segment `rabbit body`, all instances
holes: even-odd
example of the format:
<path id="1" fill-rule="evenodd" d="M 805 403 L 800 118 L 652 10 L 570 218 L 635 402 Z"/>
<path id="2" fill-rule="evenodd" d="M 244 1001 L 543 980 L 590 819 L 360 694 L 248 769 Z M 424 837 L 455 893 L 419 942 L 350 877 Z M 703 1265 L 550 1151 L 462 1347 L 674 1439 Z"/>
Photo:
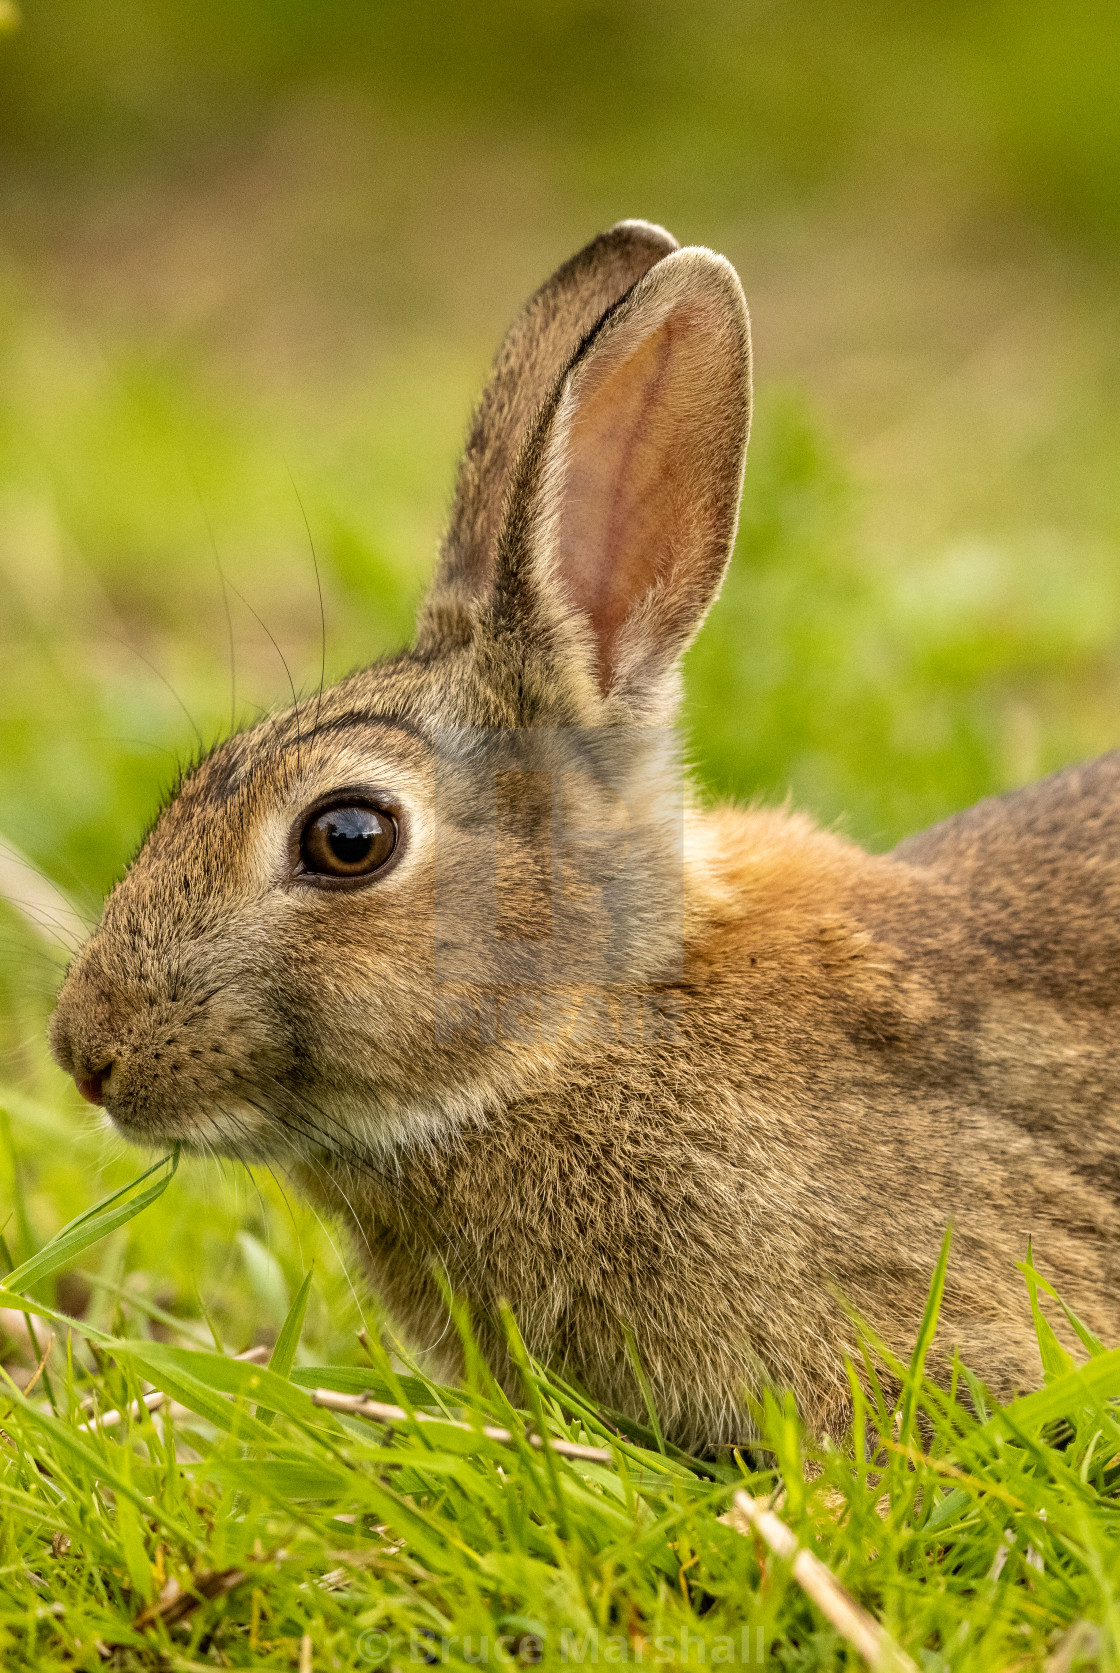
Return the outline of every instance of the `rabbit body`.
<path id="1" fill-rule="evenodd" d="M 841 1436 L 851 1416 L 844 1356 L 858 1351 L 841 1295 L 900 1353 L 913 1341 L 947 1223 L 956 1229 L 933 1371 L 946 1374 L 953 1346 L 1002 1398 L 1038 1382 L 1038 1351 L 1017 1263 L 1033 1234 L 1038 1262 L 1098 1334 L 1117 1336 L 1120 1075 L 1108 1007 L 1117 977 L 1120 831 L 1120 757 L 1110 756 L 1006 800 L 984 805 L 886 856 L 872 857 L 794 815 L 727 811 L 697 817 L 680 1034 L 673 1042 L 568 1048 L 496 1111 L 428 1149 L 402 1153 L 393 1172 L 378 1180 L 356 1170 L 306 1176 L 311 1189 L 356 1217 L 372 1280 L 418 1345 L 450 1344 L 435 1267 L 468 1299 L 492 1364 L 503 1365 L 503 1336 L 491 1324 L 499 1297 L 508 1298 L 533 1355 L 562 1368 L 618 1411 L 644 1415 L 619 1322 L 633 1330 L 667 1432 L 691 1447 L 744 1439 L 743 1389 L 788 1385 L 815 1431 Z M 1069 844 L 1074 830 L 1091 833 L 1090 845 Z"/>
<path id="2" fill-rule="evenodd" d="M 1120 957 L 1120 757 L 1108 756 L 956 818 L 875 857 L 793 813 L 699 808 L 671 747 L 680 656 L 716 593 L 733 541 L 749 408 L 749 338 L 739 285 L 727 264 L 642 223 L 623 223 L 579 253 L 533 299 L 505 341 L 470 434 L 442 559 L 411 650 L 223 742 L 182 780 L 68 975 L 51 1028 L 55 1055 L 130 1138 L 278 1160 L 349 1221 L 373 1282 L 413 1343 L 455 1373 L 444 1288 L 462 1295 L 498 1374 L 516 1384 L 496 1314 L 508 1299 L 530 1351 L 621 1412 L 645 1414 L 625 1335 L 638 1347 L 666 1433 L 693 1448 L 749 1439 L 751 1394 L 789 1386 L 814 1431 L 841 1436 L 850 1421 L 851 1308 L 900 1353 L 913 1340 L 946 1225 L 956 1227 L 933 1372 L 945 1375 L 953 1349 L 1002 1396 L 1037 1382 L 1041 1369 L 1017 1262 L 1033 1235 L 1039 1265 L 1098 1334 L 1118 1335 L 1119 1085 L 1112 1016 Z M 396 848 L 369 880 L 314 869 L 307 832 L 353 807 L 394 823 Z"/>

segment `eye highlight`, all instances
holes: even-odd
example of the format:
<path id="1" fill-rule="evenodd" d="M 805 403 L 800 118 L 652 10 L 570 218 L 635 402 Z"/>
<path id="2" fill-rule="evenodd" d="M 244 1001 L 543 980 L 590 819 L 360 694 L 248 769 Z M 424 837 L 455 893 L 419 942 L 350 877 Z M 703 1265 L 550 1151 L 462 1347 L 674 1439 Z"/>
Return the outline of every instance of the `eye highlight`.
<path id="1" fill-rule="evenodd" d="M 306 822 L 300 835 L 298 875 L 308 881 L 341 882 L 362 881 L 380 870 L 392 857 L 398 842 L 398 823 L 388 811 L 368 805 L 346 802 L 317 811 Z"/>

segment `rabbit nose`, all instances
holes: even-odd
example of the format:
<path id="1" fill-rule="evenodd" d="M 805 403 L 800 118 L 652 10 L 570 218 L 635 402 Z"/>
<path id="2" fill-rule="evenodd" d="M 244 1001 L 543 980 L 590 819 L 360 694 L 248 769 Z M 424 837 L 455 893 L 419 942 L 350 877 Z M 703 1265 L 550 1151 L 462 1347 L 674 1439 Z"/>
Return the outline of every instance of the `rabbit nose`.
<path id="1" fill-rule="evenodd" d="M 50 1045 L 55 1060 L 61 1069 L 72 1077 L 81 1095 L 92 1104 L 100 1106 L 105 1102 L 106 1084 L 114 1068 L 113 1039 L 105 1019 L 88 1004 L 88 997 L 70 979 L 60 998 L 50 1022 Z"/>
<path id="2" fill-rule="evenodd" d="M 74 1077 L 79 1093 L 92 1104 L 99 1106 L 104 1103 L 104 1083 L 112 1069 L 112 1064 L 108 1063 L 103 1067 L 84 1074 L 76 1072 Z"/>

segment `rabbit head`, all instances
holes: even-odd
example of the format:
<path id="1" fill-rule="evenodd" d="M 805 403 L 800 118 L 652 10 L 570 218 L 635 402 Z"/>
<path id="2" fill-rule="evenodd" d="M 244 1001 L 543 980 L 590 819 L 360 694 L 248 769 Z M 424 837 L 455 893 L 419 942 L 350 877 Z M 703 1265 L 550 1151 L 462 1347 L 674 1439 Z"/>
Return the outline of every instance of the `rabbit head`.
<path id="1" fill-rule="evenodd" d="M 740 285 L 728 262 L 704 249 L 679 249 L 661 228 L 625 221 L 593 241 L 544 284 L 506 336 L 468 437 L 448 533 L 412 648 L 221 742 L 182 778 L 105 907 L 101 924 L 69 970 L 50 1029 L 56 1059 L 129 1138 L 258 1158 L 327 1151 L 337 1158 L 431 1136 L 440 1123 L 485 1110 L 560 1049 L 540 1010 L 587 986 L 629 991 L 673 980 L 681 952 L 682 785 L 672 732 L 681 657 L 718 590 L 734 538 L 749 413 L 749 332 Z"/>

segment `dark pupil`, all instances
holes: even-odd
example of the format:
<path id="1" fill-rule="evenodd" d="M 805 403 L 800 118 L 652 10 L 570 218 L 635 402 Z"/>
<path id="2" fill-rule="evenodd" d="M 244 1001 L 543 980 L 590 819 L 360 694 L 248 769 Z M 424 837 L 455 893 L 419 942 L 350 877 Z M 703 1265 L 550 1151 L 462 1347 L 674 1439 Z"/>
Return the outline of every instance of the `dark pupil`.
<path id="1" fill-rule="evenodd" d="M 375 839 L 380 833 L 380 820 L 370 809 L 352 808 L 326 814 L 321 821 L 330 851 L 339 862 L 347 867 L 361 864 L 369 855 Z"/>
<path id="2" fill-rule="evenodd" d="M 397 828 L 393 815 L 376 808 L 358 804 L 337 806 L 325 809 L 305 826 L 300 843 L 300 857 L 304 873 L 327 878 L 356 879 L 372 875 L 382 867 L 394 852 L 397 839 Z"/>

